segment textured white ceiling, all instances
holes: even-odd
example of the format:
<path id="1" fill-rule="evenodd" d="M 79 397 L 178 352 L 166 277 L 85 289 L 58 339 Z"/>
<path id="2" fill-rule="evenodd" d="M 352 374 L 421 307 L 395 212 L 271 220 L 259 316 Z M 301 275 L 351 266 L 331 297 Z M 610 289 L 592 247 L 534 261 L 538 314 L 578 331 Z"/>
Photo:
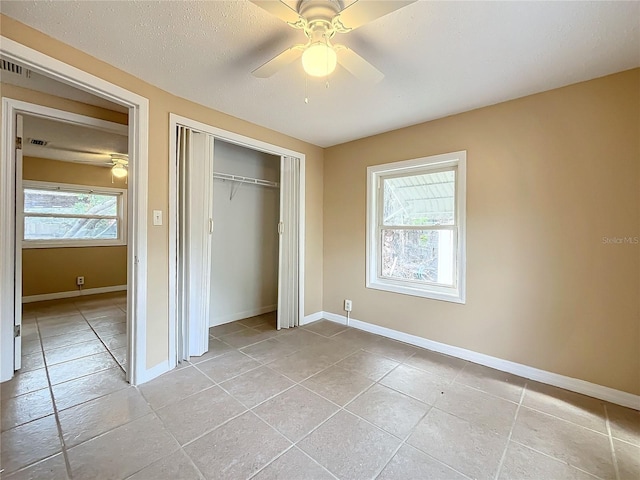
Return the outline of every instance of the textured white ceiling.
<path id="1" fill-rule="evenodd" d="M 1 1 L 1 12 L 170 92 L 215 109 L 324 147 L 632 68 L 640 65 L 640 2 L 447 2 L 419 1 L 337 39 L 358 52 L 387 76 L 376 86 L 361 83 L 340 67 L 332 77 L 328 90 L 322 81 L 308 81 L 309 104 L 305 104 L 305 78 L 298 62 L 268 79 L 255 79 L 250 72 L 292 44 L 300 42 L 303 35 L 248 1 L 106 1 Z"/>

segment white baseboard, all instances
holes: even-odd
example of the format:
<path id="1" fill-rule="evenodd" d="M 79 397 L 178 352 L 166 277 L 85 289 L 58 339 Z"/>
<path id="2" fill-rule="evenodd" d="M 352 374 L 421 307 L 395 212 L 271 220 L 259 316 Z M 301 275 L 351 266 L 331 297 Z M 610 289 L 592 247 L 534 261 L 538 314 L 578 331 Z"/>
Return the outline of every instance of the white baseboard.
<path id="1" fill-rule="evenodd" d="M 300 326 L 304 326 L 305 325 L 322 319 L 326 317 L 323 316 L 325 312 L 315 312 L 315 313 L 305 316 L 300 322 Z"/>
<path id="2" fill-rule="evenodd" d="M 172 369 L 169 363 L 169 360 L 166 360 L 158 364 L 141 372 L 139 372 L 136 385 L 140 385 L 149 381 L 171 370 Z"/>
<path id="3" fill-rule="evenodd" d="M 78 290 L 51 293 L 27 296 L 22 296 L 22 303 L 29 303 L 50 300 L 69 298 L 98 294 L 115 292 L 120 291 L 127 291 L 127 285 L 117 285 L 115 286 L 109 286 Z"/>
<path id="4" fill-rule="evenodd" d="M 433 351 L 462 359 L 502 371 L 589 396 L 634 409 L 640 410 L 640 396 L 570 377 L 542 370 L 525 365 L 442 343 L 351 318 L 349 322 L 349 326 Z M 345 316 L 328 312 L 317 312 L 305 317 L 305 324 L 323 318 L 346 326 L 347 320 Z"/>
<path id="5" fill-rule="evenodd" d="M 267 306 L 235 313 L 211 318 L 209 326 L 212 327 L 255 316 L 275 311 L 277 310 L 277 304 Z"/>

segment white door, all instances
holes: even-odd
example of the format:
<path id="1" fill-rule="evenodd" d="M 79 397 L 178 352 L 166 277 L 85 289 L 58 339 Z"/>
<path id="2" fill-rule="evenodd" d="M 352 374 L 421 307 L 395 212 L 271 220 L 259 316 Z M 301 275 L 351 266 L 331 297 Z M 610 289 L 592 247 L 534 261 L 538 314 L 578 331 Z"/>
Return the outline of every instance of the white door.
<path id="1" fill-rule="evenodd" d="M 22 165 L 23 117 L 19 113 L 16 117 L 16 137 L 15 160 L 15 195 L 16 201 L 15 224 L 15 231 L 16 235 L 14 243 L 15 265 L 14 279 L 15 277 L 14 318 L 14 370 L 19 370 L 21 367 L 21 337 L 22 303 L 22 250 L 23 220 L 22 215 L 24 198 L 22 190 Z"/>
<path id="2" fill-rule="evenodd" d="M 279 249 L 278 300 L 277 329 L 294 327 L 299 325 L 299 284 L 300 238 L 299 211 L 301 207 L 299 203 L 300 193 L 300 159 L 293 157 L 283 156 L 281 160 L 280 180 L 280 213 L 279 232 L 280 238 Z"/>
<path id="3" fill-rule="evenodd" d="M 181 182 L 183 201 L 181 205 L 182 220 L 180 230 L 181 235 L 179 252 L 182 260 L 182 267 L 179 271 L 184 302 L 179 307 L 183 319 L 180 331 L 184 341 L 188 340 L 188 351 L 182 353 L 183 359 L 187 356 L 200 356 L 208 350 L 209 307 L 210 297 L 210 282 L 212 215 L 212 167 L 214 148 L 214 136 L 180 127 L 183 134 L 178 133 L 179 146 L 183 138 L 185 143 L 182 161 L 182 175 L 186 182 Z"/>

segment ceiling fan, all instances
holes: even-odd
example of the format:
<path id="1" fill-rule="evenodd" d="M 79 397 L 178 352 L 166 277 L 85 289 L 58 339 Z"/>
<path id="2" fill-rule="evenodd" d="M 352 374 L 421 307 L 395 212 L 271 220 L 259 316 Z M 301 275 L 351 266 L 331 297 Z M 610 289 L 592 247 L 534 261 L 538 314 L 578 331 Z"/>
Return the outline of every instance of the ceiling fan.
<path id="1" fill-rule="evenodd" d="M 393 0 L 375 1 L 357 0 L 345 8 L 343 0 L 299 0 L 295 10 L 282 1 L 270 0 L 250 0 L 251 2 L 284 21 L 293 28 L 302 29 L 307 39 L 306 43 L 292 46 L 264 64 L 251 73 L 258 78 L 268 78 L 278 71 L 301 57 L 304 70 L 308 75 L 316 77 L 325 77 L 331 74 L 339 64 L 360 80 L 373 83 L 380 82 L 385 75 L 347 46 L 331 43 L 336 34 L 345 34 L 418 0 Z"/>
<path id="2" fill-rule="evenodd" d="M 55 144 L 46 140 L 27 138 L 26 148 L 31 149 L 30 153 L 44 158 L 48 158 L 70 162 L 110 168 L 113 176 L 117 178 L 122 178 L 128 176 L 128 155 L 124 153 L 111 153 L 61 147 L 56 146 Z M 52 155 L 43 152 L 58 152 Z"/>

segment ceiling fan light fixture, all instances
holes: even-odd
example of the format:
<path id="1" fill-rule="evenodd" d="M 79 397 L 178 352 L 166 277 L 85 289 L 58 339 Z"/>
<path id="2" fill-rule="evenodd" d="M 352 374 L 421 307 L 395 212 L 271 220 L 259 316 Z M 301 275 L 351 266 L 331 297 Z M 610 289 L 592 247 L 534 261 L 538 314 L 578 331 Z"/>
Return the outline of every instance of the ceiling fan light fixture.
<path id="1" fill-rule="evenodd" d="M 122 155 L 112 154 L 111 157 L 113 164 L 111 169 L 111 173 L 113 177 L 120 178 L 125 178 L 128 174 L 128 158 L 126 155 Z"/>
<path id="2" fill-rule="evenodd" d="M 111 172 L 114 177 L 118 178 L 122 178 L 126 177 L 128 172 L 124 165 L 117 163 L 112 167 Z"/>
<path id="3" fill-rule="evenodd" d="M 302 55 L 302 62 L 304 70 L 308 75 L 316 77 L 325 77 L 329 75 L 335 70 L 337 63 L 337 56 L 335 51 L 329 44 L 322 42 L 316 42 L 306 48 Z"/>

